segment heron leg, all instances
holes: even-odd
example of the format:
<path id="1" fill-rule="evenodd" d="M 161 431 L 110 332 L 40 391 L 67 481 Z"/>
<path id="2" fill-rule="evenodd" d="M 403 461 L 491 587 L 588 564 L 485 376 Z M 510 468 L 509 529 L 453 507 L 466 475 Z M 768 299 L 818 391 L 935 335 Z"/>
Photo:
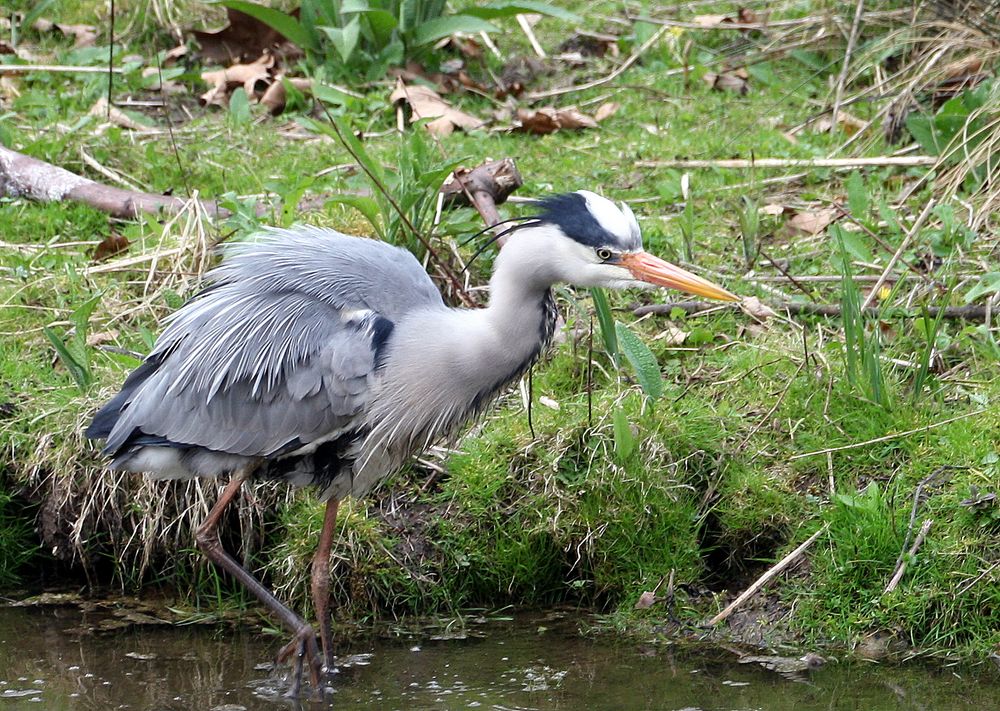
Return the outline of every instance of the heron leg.
<path id="1" fill-rule="evenodd" d="M 290 609 L 278 600 L 271 592 L 224 549 L 218 535 L 218 525 L 225 511 L 236 497 L 248 475 L 248 471 L 241 471 L 234 474 L 203 523 L 197 530 L 195 536 L 196 544 L 209 559 L 237 579 L 267 607 L 295 636 L 292 643 L 298 651 L 291 695 L 297 695 L 299 690 L 303 660 L 308 660 L 311 680 L 317 693 L 321 691 L 320 680 L 321 665 L 313 629 Z"/>
<path id="2" fill-rule="evenodd" d="M 319 542 L 312 563 L 311 590 L 319 628 L 325 665 L 328 672 L 335 669 L 332 641 L 331 620 L 329 608 L 330 570 L 330 557 L 335 531 L 339 500 L 333 497 L 327 503 Z"/>

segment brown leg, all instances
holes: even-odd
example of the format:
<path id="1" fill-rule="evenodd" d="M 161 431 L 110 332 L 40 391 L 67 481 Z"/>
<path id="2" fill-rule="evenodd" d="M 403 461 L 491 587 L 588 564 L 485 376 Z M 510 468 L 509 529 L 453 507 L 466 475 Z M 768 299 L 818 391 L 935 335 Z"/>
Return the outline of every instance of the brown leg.
<path id="1" fill-rule="evenodd" d="M 308 661 L 314 690 L 319 694 L 321 665 L 313 630 L 297 615 L 280 601 L 249 572 L 224 550 L 218 535 L 217 527 L 226 509 L 235 498 L 248 475 L 245 470 L 234 474 L 203 524 L 196 531 L 195 539 L 198 546 L 207 557 L 238 580 L 264 604 L 295 636 L 289 646 L 297 653 L 295 673 L 289 695 L 298 696 L 303 659 Z M 284 651 L 278 656 L 287 659 L 288 655 Z"/>
<path id="2" fill-rule="evenodd" d="M 329 610 L 330 558 L 339 503 L 338 499 L 330 499 L 327 504 L 319 542 L 312 563 L 311 590 L 319 628 L 326 669 L 331 672 L 334 668 L 334 659 L 332 643 L 331 622 Z"/>

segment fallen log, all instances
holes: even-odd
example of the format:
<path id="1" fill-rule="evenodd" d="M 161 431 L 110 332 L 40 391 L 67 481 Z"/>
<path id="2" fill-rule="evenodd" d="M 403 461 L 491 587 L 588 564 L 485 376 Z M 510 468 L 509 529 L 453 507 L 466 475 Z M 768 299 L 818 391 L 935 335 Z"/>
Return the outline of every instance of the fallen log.
<path id="1" fill-rule="evenodd" d="M 116 217 L 133 219 L 142 214 L 175 214 L 190 206 L 191 200 L 171 196 L 124 189 L 99 183 L 48 163 L 0 146 L 0 195 L 11 197 L 22 197 L 41 202 L 52 202 L 70 200 L 83 203 Z M 228 211 L 209 201 L 197 200 L 207 214 L 217 217 L 229 216 Z"/>
<path id="2" fill-rule="evenodd" d="M 192 199 L 119 188 L 94 181 L 52 164 L 0 146 L 0 195 L 26 198 L 40 202 L 51 202 L 69 200 L 80 202 L 118 218 L 133 219 L 142 214 L 176 214 L 196 202 L 204 213 L 217 218 L 226 217 L 231 213 L 213 201 Z M 478 210 L 487 224 L 492 225 L 501 220 L 495 206 L 503 203 L 523 182 L 512 158 L 496 161 L 488 161 L 474 168 L 457 170 L 454 179 L 440 188 L 447 206 L 470 204 Z M 271 210 L 270 205 L 259 205 L 256 212 L 262 216 Z M 315 201 L 308 198 L 304 201 L 312 206 Z"/>

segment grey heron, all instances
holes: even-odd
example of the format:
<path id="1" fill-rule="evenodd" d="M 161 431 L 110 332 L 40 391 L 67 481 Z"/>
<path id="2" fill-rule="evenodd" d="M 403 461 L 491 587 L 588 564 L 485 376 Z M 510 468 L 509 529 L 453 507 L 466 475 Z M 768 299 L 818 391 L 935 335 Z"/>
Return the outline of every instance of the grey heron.
<path id="1" fill-rule="evenodd" d="M 643 251 L 639 225 L 631 210 L 586 190 L 545 199 L 531 218 L 508 229 L 508 239 L 494 261 L 488 306 L 481 309 L 450 309 L 414 255 L 386 243 L 317 228 L 268 229 L 255 241 L 227 245 L 221 265 L 207 275 L 208 287 L 173 314 L 151 353 L 126 379 L 120 392 L 97 412 L 85 435 L 107 441 L 104 450 L 114 469 L 146 473 L 162 479 L 229 476 L 229 482 L 196 534 L 197 545 L 211 560 L 242 582 L 294 636 L 278 655 L 279 661 L 295 660 L 292 693 L 298 693 L 304 660 L 316 690 L 324 667 L 334 668 L 329 617 L 329 560 L 339 499 L 361 496 L 438 438 L 453 435 L 531 367 L 552 337 L 557 317 L 551 289 L 557 283 L 614 288 L 665 286 L 719 300 L 737 300 L 727 290 Z M 274 479 L 318 489 L 327 509 L 311 571 L 311 591 L 318 620 L 322 659 L 314 630 L 223 549 L 216 530 L 224 512 L 248 478 Z"/>

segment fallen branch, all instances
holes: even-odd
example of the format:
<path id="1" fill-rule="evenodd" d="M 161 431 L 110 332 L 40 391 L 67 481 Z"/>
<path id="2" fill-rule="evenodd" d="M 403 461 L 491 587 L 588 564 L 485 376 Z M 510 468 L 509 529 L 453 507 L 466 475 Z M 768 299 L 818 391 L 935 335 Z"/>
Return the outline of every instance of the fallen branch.
<path id="1" fill-rule="evenodd" d="M 892 156 L 845 158 L 792 159 L 776 158 L 700 160 L 696 159 L 656 160 L 636 161 L 636 167 L 689 169 L 710 168 L 733 169 L 768 168 L 852 168 L 886 166 L 910 167 L 915 166 L 931 166 L 938 162 L 938 157 L 918 155 L 916 156 Z"/>
<path id="2" fill-rule="evenodd" d="M 761 302 L 775 311 L 786 312 L 792 316 L 821 316 L 838 317 L 843 313 L 839 304 L 819 304 L 807 302 L 777 300 Z M 669 314 L 677 308 L 688 314 L 692 314 L 719 308 L 720 304 L 700 301 L 682 301 L 668 303 L 637 306 L 632 309 L 634 315 L 639 316 L 650 314 Z M 962 306 L 927 306 L 927 312 L 931 318 L 960 319 L 971 321 L 982 321 L 986 319 L 988 310 L 986 305 L 969 304 Z M 881 312 L 880 307 L 869 307 L 866 311 L 869 315 L 886 317 Z M 921 316 L 920 312 L 906 310 L 902 316 L 909 318 Z M 806 277 L 801 281 L 813 281 Z"/>
<path id="3" fill-rule="evenodd" d="M 932 524 L 932 520 L 928 519 L 923 522 L 921 529 L 909 550 L 906 556 L 901 559 L 890 581 L 884 590 L 883 595 L 888 594 L 894 590 L 900 582 L 905 572 L 908 560 L 914 556 L 923 543 Z"/>
<path id="4" fill-rule="evenodd" d="M 0 146 L 0 195 L 12 197 L 24 197 L 41 202 L 50 202 L 66 200 L 78 201 L 119 218 L 133 219 L 142 214 L 177 214 L 188 207 L 192 201 L 183 198 L 123 189 L 99 183 L 83 177 L 62 168 Z M 197 200 L 207 214 L 217 217 L 225 217 L 230 213 L 212 202 Z"/>
<path id="5" fill-rule="evenodd" d="M 142 214 L 178 214 L 192 204 L 191 199 L 120 188 L 96 182 L 51 164 L 0 146 L 0 195 L 22 197 L 41 202 L 71 200 L 81 202 L 118 218 L 133 219 Z M 523 183 L 512 158 L 484 163 L 474 168 L 458 170 L 458 180 L 441 187 L 445 205 L 470 204 L 475 206 L 489 226 L 500 220 L 496 207 Z M 196 200 L 205 213 L 216 218 L 229 216 L 230 212 L 211 201 Z M 272 209 L 270 205 L 260 204 L 255 209 L 258 215 L 264 215 Z M 313 198 L 307 198 L 301 204 L 312 206 Z"/>
<path id="6" fill-rule="evenodd" d="M 733 611 L 754 595 L 772 579 L 783 571 L 809 548 L 828 528 L 830 524 L 826 523 L 805 541 L 780 561 L 769 569 L 722 611 L 709 620 L 708 625 L 712 626 L 727 618 Z"/>

